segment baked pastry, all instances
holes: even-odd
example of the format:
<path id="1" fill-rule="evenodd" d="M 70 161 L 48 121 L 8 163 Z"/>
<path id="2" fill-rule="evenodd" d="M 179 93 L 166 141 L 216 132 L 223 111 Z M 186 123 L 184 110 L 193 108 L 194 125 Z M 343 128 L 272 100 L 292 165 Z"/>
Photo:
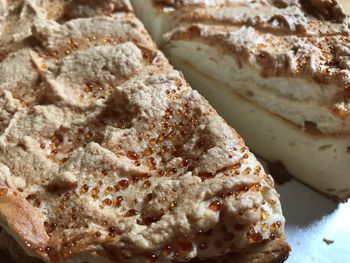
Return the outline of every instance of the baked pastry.
<path id="1" fill-rule="evenodd" d="M 272 178 L 267 174 L 236 132 L 228 126 L 204 98 L 190 88 L 180 73 L 172 68 L 153 42 L 138 19 L 134 15 L 127 1 L 108 0 L 102 1 L 1 1 L 0 76 L 0 223 L 0 247 L 17 262 L 158 262 L 183 261 L 217 258 L 245 262 L 283 262 L 288 255 L 290 249 L 284 237 L 284 218 Z"/>
<path id="2" fill-rule="evenodd" d="M 350 50 L 348 18 L 337 1 L 315 0 L 269 0 L 251 1 L 229 0 L 204 1 L 146 0 L 133 0 L 137 12 L 156 39 L 164 46 L 163 50 L 173 64 L 183 71 L 188 81 L 206 97 L 215 107 L 238 131 L 247 141 L 252 150 L 271 162 L 281 162 L 290 173 L 303 182 L 334 199 L 344 201 L 350 196 L 350 121 L 349 108 L 350 67 L 349 60 Z M 152 20 L 146 18 L 142 10 L 151 13 Z M 165 40 L 160 40 L 165 33 Z"/>

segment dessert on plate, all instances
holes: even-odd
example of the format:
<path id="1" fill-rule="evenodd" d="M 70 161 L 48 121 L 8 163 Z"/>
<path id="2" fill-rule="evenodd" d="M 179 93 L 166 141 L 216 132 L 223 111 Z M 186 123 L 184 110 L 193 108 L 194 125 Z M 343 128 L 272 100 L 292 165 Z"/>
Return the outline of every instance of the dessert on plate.
<path id="1" fill-rule="evenodd" d="M 0 172 L 0 249 L 17 262 L 181 262 L 216 259 L 231 262 L 283 262 L 288 256 L 290 249 L 284 235 L 284 219 L 273 181 L 246 146 L 241 138 L 216 112 L 198 92 L 191 89 L 180 72 L 174 70 L 147 33 L 140 21 L 136 18 L 128 1 L 116 0 L 92 1 L 49 1 L 1 1 L 0 40 Z"/>
<path id="2" fill-rule="evenodd" d="M 348 18 L 337 1 L 315 0 L 263 0 L 255 1 L 227 0 L 201 1 L 187 0 L 133 0 L 136 12 L 154 37 L 162 46 L 165 53 L 173 64 L 183 71 L 187 80 L 207 98 L 214 106 L 238 131 L 245 139 L 252 150 L 269 161 L 282 163 L 291 174 L 303 182 L 323 193 L 343 202 L 350 196 L 350 118 L 350 66 L 349 62 L 350 48 Z"/>

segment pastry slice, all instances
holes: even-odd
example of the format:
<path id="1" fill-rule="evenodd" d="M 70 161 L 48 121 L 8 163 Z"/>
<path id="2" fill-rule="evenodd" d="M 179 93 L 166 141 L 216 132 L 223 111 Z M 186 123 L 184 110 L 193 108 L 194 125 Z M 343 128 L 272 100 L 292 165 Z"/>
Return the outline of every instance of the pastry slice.
<path id="1" fill-rule="evenodd" d="M 350 66 L 349 62 L 350 48 L 348 18 L 337 1 L 247 1 L 231 0 L 199 1 L 133 0 L 137 13 L 147 10 L 157 17 L 163 27 L 160 29 L 146 19 L 144 21 L 157 40 L 166 34 L 165 41 L 161 41 L 163 49 L 172 63 L 182 70 L 193 87 L 199 90 L 238 131 L 247 141 L 252 150 L 269 161 L 282 163 L 289 172 L 304 183 L 337 200 L 344 201 L 350 196 L 350 136 L 350 99 Z"/>
<path id="2" fill-rule="evenodd" d="M 283 262 L 291 251 L 284 237 L 284 219 L 273 181 L 246 146 L 240 136 L 231 128 L 224 121 L 199 93 L 192 90 L 178 71 L 174 70 L 152 41 L 139 20 L 129 10 L 117 9 L 105 15 L 94 5 L 94 1 L 71 1 L 56 10 L 46 7 L 51 1 L 12 1 L 7 10 L 10 15 L 1 21 L 13 35 L 1 36 L 2 58 L 0 65 L 0 208 L 0 247 L 17 262 L 181 262 L 217 259 L 238 262 Z M 25 7 L 38 12 L 29 20 L 30 26 L 22 40 L 16 37 L 19 28 L 11 28 L 9 20 L 30 19 L 21 15 Z M 130 6 L 124 1 L 102 1 L 108 6 Z M 60 15 L 50 16 L 47 11 L 54 11 Z M 78 15 L 66 17 L 68 11 Z"/>

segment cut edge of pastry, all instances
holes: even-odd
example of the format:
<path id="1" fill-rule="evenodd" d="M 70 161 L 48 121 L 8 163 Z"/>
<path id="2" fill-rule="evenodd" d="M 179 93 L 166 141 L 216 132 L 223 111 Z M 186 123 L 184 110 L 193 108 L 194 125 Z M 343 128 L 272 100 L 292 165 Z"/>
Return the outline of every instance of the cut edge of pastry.
<path id="1" fill-rule="evenodd" d="M 298 126 L 276 114 L 272 113 L 241 95 L 236 92 L 229 86 L 200 72 L 195 66 L 176 55 L 174 50 L 169 46 L 166 52 L 170 60 L 177 68 L 181 68 L 186 78 L 204 97 L 208 98 L 210 102 L 223 117 L 229 122 L 237 126 L 238 133 L 243 135 L 248 145 L 252 151 L 258 153 L 268 161 L 273 162 L 282 162 L 287 171 L 299 180 L 334 200 L 339 201 L 346 201 L 350 196 L 350 184 L 347 171 L 350 169 L 350 163 L 346 160 L 350 154 L 349 136 L 345 135 L 331 136 L 323 134 L 316 129 L 312 124 L 307 127 Z M 264 139 L 263 141 L 256 134 L 256 128 Z M 324 159 L 331 160 L 334 165 L 329 165 Z M 328 175 L 336 173 L 340 176 L 336 178 Z M 276 127 L 272 132 L 271 127 Z M 215 85 L 215 91 L 211 88 Z M 233 105 L 240 105 L 238 108 Z"/>
<path id="2" fill-rule="evenodd" d="M 246 263 L 283 263 L 288 259 L 291 249 L 284 236 L 281 236 L 272 241 L 267 241 L 257 245 L 244 254 L 229 254 L 223 257 L 218 258 L 218 262 L 231 263 L 235 262 Z M 2 230 L 0 239 L 2 243 L 0 246 L 0 256 L 2 259 L 6 259 L 8 263 L 43 263 L 43 261 L 38 258 L 30 257 L 6 231 Z M 212 263 L 212 261 L 195 259 L 193 259 L 188 262 L 193 263 Z M 105 261 L 96 261 L 97 263 Z M 6 247 L 4 244 L 6 241 Z"/>
<path id="3" fill-rule="evenodd" d="M 164 38 L 160 42 L 164 52 L 177 69 L 182 70 L 192 86 L 207 98 L 227 121 L 232 124 L 245 139 L 250 148 L 268 161 L 281 162 L 292 175 L 312 188 L 337 201 L 346 201 L 350 196 L 350 179 L 346 171 L 350 170 L 350 147 L 349 136 L 350 132 L 349 103 L 346 103 L 346 82 L 349 78 L 349 69 L 343 64 L 346 51 L 342 56 L 340 50 L 347 50 L 345 44 L 349 31 L 347 27 L 348 19 L 338 2 L 334 5 L 334 9 L 329 10 L 336 22 L 331 17 L 319 18 L 326 21 L 324 25 L 336 33 L 328 35 L 330 40 L 333 36 L 335 43 L 328 43 L 327 34 L 323 35 L 324 44 L 312 44 L 307 48 L 313 48 L 312 45 L 326 52 L 328 45 L 336 45 L 337 55 L 336 59 L 344 70 L 330 63 L 325 67 L 324 72 L 335 72 L 323 80 L 323 72 L 311 64 L 305 73 L 299 72 L 298 64 L 295 70 L 292 58 L 286 71 L 281 70 L 275 75 L 267 73 L 270 69 L 259 63 L 259 50 L 271 45 L 265 42 L 264 33 L 260 32 L 258 23 L 249 27 L 225 13 L 225 8 L 239 7 L 239 3 L 231 1 L 220 7 L 220 14 L 210 9 L 210 4 L 201 5 L 193 2 L 167 8 L 166 4 L 171 2 L 159 0 L 165 5 L 154 4 L 156 0 L 141 1 L 133 0 L 136 12 L 156 39 Z M 239 43 L 239 34 L 256 34 L 262 38 L 251 53 L 257 54 L 257 58 L 246 54 L 244 48 L 238 45 L 241 53 L 235 49 L 234 43 Z M 163 28 L 156 28 L 152 22 L 142 17 L 142 10 L 146 10 L 162 22 Z M 315 16 L 310 21 L 316 23 L 316 28 L 310 27 L 310 39 L 319 33 L 315 30 L 320 23 Z M 329 6 L 322 10 L 322 2 L 315 1 L 316 11 L 321 17 Z M 285 54 L 280 48 L 278 56 L 270 55 L 278 65 Z M 297 41 L 298 33 L 303 39 L 303 32 L 290 34 Z M 270 44 L 278 48 L 278 36 Z M 329 160 L 336 165 L 329 165 L 323 160 Z M 256 130 L 255 123 L 259 123 L 259 134 Z M 317 54 L 314 61 L 323 56 Z M 274 37 L 273 31 L 267 31 L 270 35 Z M 260 135 L 266 139 L 259 141 Z M 230 33 L 234 41 L 229 40 Z M 271 62 L 271 68 L 277 67 Z M 263 14 L 261 20 L 266 19 Z"/>

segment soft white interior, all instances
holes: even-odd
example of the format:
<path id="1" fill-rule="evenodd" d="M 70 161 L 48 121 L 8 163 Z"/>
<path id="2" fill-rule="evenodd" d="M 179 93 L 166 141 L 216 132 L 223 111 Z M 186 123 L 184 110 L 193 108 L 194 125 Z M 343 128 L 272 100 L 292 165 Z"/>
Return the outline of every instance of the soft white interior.
<path id="1" fill-rule="evenodd" d="M 206 97 L 217 110 L 242 136 L 253 151 L 270 161 L 281 161 L 289 172 L 302 181 L 324 193 L 344 200 L 350 195 L 350 153 L 348 149 L 350 145 L 350 136 L 337 136 L 315 135 L 304 132 L 295 125 L 271 113 L 259 106 L 237 95 L 236 91 L 241 91 L 239 88 L 235 89 L 203 75 L 194 67 L 182 59 L 178 47 L 167 49 L 168 58 L 179 68 L 183 71 L 188 81 Z M 223 77 L 227 74 L 232 76 L 232 72 L 227 72 L 227 68 L 220 67 L 216 70 L 218 78 Z M 307 110 L 315 112 L 322 109 L 312 106 Z M 290 104 L 285 104 L 292 108 L 304 107 L 306 106 Z M 203 66 L 204 61 L 197 61 L 195 66 Z M 260 91 L 256 96 L 268 98 Z M 253 80 L 246 80 L 248 84 L 253 84 Z M 276 104 L 282 100 L 278 99 Z"/>
<path id="2" fill-rule="evenodd" d="M 228 85 L 237 93 L 246 97 L 272 112 L 285 118 L 298 125 L 303 126 L 305 122 L 314 122 L 320 130 L 327 133 L 336 133 L 346 131 L 350 129 L 349 125 L 345 126 L 343 121 L 337 116 L 333 112 L 325 102 L 334 96 L 335 87 L 329 86 L 324 88 L 318 84 L 303 79 L 276 77 L 262 78 L 258 69 L 246 64 L 240 69 L 233 56 L 226 54 L 218 49 L 198 42 L 190 41 L 174 41 L 165 47 L 165 52 L 176 58 L 186 61 L 196 66 L 199 71 L 212 76 L 221 82 Z M 192 77 L 188 76 L 189 80 Z"/>
<path id="3" fill-rule="evenodd" d="M 174 10 L 171 8 L 165 9 L 160 12 L 153 5 L 152 0 L 130 0 L 133 6 L 135 12 L 138 17 L 145 25 L 148 31 L 152 37 L 155 42 L 160 45 L 165 42 L 163 37 L 164 33 L 169 31 L 174 28 L 176 24 L 175 19 L 171 14 Z"/>
<path id="4" fill-rule="evenodd" d="M 348 174 L 350 167 L 350 136 L 314 135 L 304 132 L 302 128 L 306 122 L 314 122 L 318 128 L 326 134 L 336 132 L 346 132 L 350 130 L 350 123 L 346 125 L 327 107 L 325 102 L 335 95 L 336 87 L 330 86 L 324 86 L 301 79 L 293 78 L 261 78 L 259 70 L 248 65 L 239 68 L 234 58 L 213 47 L 193 41 L 173 41 L 164 46 L 164 50 L 173 64 L 183 71 L 188 81 L 205 96 L 225 119 L 241 134 L 253 151 L 259 154 L 269 161 L 281 161 L 290 173 L 300 180 L 326 194 L 334 196 L 342 200 L 350 195 L 350 178 Z M 159 12 L 153 5 L 151 0 L 131 0 L 138 16 L 144 23 L 158 44 L 164 44 L 163 34 L 176 27 L 175 14 L 170 9 L 168 13 Z"/>

